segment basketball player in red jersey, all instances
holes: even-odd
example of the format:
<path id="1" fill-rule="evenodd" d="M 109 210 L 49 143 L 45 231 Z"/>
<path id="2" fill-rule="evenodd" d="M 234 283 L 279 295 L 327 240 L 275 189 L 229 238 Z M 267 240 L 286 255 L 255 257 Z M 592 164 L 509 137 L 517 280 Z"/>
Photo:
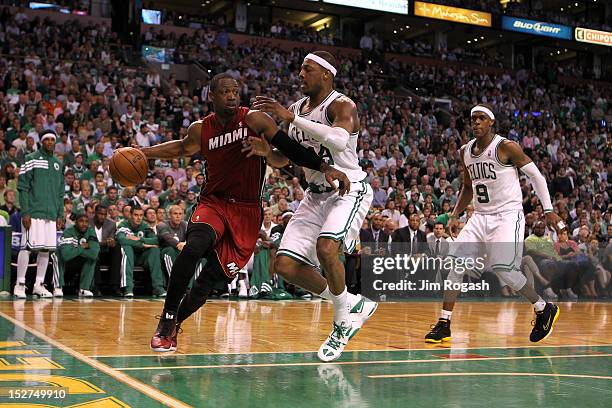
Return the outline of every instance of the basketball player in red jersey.
<path id="1" fill-rule="evenodd" d="M 245 157 L 241 150 L 248 137 L 257 137 L 262 135 L 297 165 L 324 172 L 330 185 L 338 179 L 341 194 L 347 193 L 350 183 L 345 174 L 327 165 L 319 156 L 294 141 L 284 132 L 279 130 L 274 120 L 265 113 L 239 106 L 239 86 L 236 80 L 226 74 L 218 74 L 211 80 L 210 97 L 215 112 L 201 120 L 190 124 L 186 138 L 142 149 L 148 158 L 170 159 L 185 155 L 190 156 L 200 151 L 206 159 L 206 183 L 200 193 L 199 203 L 191 215 L 186 234 L 186 243 L 172 268 L 163 312 L 156 331 L 151 340 L 151 348 L 155 351 L 164 352 L 176 350 L 178 329 L 181 323 L 204 304 L 213 287 L 231 281 L 239 270 L 245 266 L 255 247 L 262 220 L 262 211 L 260 203 L 266 164 L 260 156 Z M 197 265 L 202 257 L 207 259 L 206 265 L 194 283 L 193 288 L 186 294 L 187 285 L 194 273 Z"/>

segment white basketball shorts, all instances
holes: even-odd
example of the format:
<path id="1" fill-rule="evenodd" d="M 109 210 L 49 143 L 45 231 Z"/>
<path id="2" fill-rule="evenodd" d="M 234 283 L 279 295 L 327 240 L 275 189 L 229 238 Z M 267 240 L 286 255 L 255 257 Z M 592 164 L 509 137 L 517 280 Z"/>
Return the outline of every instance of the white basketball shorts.
<path id="1" fill-rule="evenodd" d="M 31 221 L 31 226 L 29 230 L 25 229 L 22 224 L 21 249 L 34 250 L 32 251 L 49 250 L 55 250 L 57 244 L 56 221 L 32 218 Z"/>
<path id="2" fill-rule="evenodd" d="M 316 250 L 317 238 L 322 237 L 343 242 L 345 251 L 351 253 L 355 248 L 358 242 L 360 229 L 369 210 L 373 197 L 373 193 L 370 185 L 363 181 L 351 183 L 350 192 L 342 196 L 332 192 L 322 193 L 313 193 L 308 189 L 298 208 L 285 229 L 277 255 L 284 255 L 313 266 L 319 266 Z"/>
<path id="3" fill-rule="evenodd" d="M 449 256 L 452 257 L 476 260 L 479 256 L 486 269 L 501 270 L 520 270 L 523 248 L 525 222 L 522 210 L 511 210 L 493 214 L 482 214 L 474 213 L 459 234 L 456 240 L 450 244 Z"/>

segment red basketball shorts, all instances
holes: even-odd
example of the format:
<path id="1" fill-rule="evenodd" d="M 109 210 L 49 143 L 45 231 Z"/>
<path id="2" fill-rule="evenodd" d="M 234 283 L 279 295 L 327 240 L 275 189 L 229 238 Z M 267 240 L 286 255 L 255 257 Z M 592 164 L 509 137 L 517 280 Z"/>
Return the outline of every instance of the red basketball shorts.
<path id="1" fill-rule="evenodd" d="M 202 198 L 191 215 L 190 222 L 194 224 L 207 224 L 214 229 L 216 236 L 215 253 L 226 275 L 232 278 L 246 265 L 254 250 L 258 238 L 262 220 L 262 210 L 259 204 L 235 202 L 211 196 Z"/>

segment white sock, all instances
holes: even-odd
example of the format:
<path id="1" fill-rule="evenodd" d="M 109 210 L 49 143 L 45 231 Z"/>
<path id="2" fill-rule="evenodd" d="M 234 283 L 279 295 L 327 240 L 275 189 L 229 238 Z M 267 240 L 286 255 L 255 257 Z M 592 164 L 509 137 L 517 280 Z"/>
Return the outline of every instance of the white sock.
<path id="1" fill-rule="evenodd" d="M 540 296 L 539 299 L 533 304 L 536 312 L 539 312 L 545 309 L 546 303 Z"/>
<path id="2" fill-rule="evenodd" d="M 329 286 L 325 286 L 327 287 L 319 294 L 317 295 L 324 299 L 329 300 L 331 301 L 333 296 L 329 289 Z"/>
<path id="3" fill-rule="evenodd" d="M 37 265 L 36 280 L 36 284 L 44 282 L 47 269 L 49 262 L 49 252 L 39 252 L 37 256 Z"/>
<path id="4" fill-rule="evenodd" d="M 450 311 L 442 309 L 441 316 L 441 318 L 445 319 L 450 320 L 452 315 L 452 311 Z"/>
<path id="5" fill-rule="evenodd" d="M 17 265 L 17 283 L 21 284 L 25 284 L 26 278 L 26 274 L 29 262 L 30 251 L 26 250 L 20 250 L 18 254 Z"/>
<path id="6" fill-rule="evenodd" d="M 331 294 L 332 298 L 332 301 L 334 305 L 334 322 L 345 322 L 349 321 L 349 307 L 348 302 L 347 291 L 346 286 L 342 293 L 338 295 Z"/>
<path id="7" fill-rule="evenodd" d="M 347 295 L 349 308 L 352 308 L 360 299 L 360 295 L 356 295 L 351 293 L 347 291 Z M 333 301 L 332 297 L 335 296 L 330 292 L 329 287 L 327 285 L 323 292 L 317 295 L 329 301 Z"/>

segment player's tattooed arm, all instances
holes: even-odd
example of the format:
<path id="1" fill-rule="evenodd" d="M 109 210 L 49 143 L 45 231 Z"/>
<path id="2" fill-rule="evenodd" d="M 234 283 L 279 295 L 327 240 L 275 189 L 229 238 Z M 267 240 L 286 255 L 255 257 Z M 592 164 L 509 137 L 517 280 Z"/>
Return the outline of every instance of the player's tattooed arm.
<path id="1" fill-rule="evenodd" d="M 460 164 L 463 169 L 463 183 L 455 207 L 449 216 L 450 216 L 451 220 L 456 220 L 459 216 L 471 202 L 473 197 L 473 190 L 472 181 L 466 166 L 464 162 L 464 151 L 465 147 L 462 147 L 459 152 L 460 156 Z"/>
<path id="2" fill-rule="evenodd" d="M 347 97 L 343 96 L 337 99 L 329 105 L 329 115 L 332 121 L 332 127 L 345 129 L 350 135 L 358 130 L 359 120 L 357 112 L 357 108 L 353 101 Z"/>
<path id="3" fill-rule="evenodd" d="M 187 136 L 181 140 L 175 140 L 163 143 L 150 147 L 145 147 L 141 148 L 142 152 L 150 159 L 171 159 L 183 156 L 192 156 L 200 151 L 201 139 L 201 121 L 195 121 L 188 128 Z"/>
<path id="4" fill-rule="evenodd" d="M 355 104 L 348 98 L 342 96 L 329 105 L 329 113 L 332 119 L 332 125 L 330 126 L 312 121 L 295 115 L 292 111 L 285 108 L 272 98 L 260 96 L 257 96 L 252 106 L 254 109 L 273 114 L 284 122 L 291 123 L 300 129 L 309 133 L 313 138 L 332 151 L 342 151 L 346 149 L 351 134 L 355 131 L 356 124 L 358 124 L 357 110 Z"/>
<path id="5" fill-rule="evenodd" d="M 500 143 L 498 147 L 498 156 L 502 164 L 507 164 L 511 163 L 518 168 L 520 168 L 532 162 L 531 158 L 526 155 L 518 143 L 510 140 L 507 140 Z"/>

